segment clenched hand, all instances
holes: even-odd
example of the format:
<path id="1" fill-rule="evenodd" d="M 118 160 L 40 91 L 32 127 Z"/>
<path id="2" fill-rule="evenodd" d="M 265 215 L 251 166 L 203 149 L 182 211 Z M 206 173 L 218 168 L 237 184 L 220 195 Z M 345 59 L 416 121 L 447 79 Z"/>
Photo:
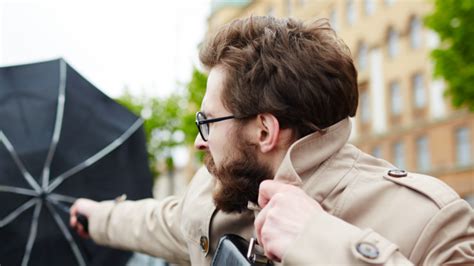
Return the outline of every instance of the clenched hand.
<path id="1" fill-rule="evenodd" d="M 280 262 L 290 245 L 298 236 L 303 230 L 304 225 L 307 223 L 311 216 L 323 210 L 319 203 L 307 195 L 301 188 L 272 180 L 267 180 L 260 183 L 258 203 L 262 209 L 256 218 L 254 223 L 259 243 L 264 247 L 265 254 L 269 259 Z"/>
<path id="2" fill-rule="evenodd" d="M 80 236 L 84 238 L 90 238 L 89 234 L 85 231 L 81 224 L 77 221 L 77 216 L 79 213 L 87 217 L 87 219 L 88 219 L 98 206 L 99 203 L 95 201 L 87 199 L 82 198 L 75 201 L 75 202 L 70 209 L 70 226 L 75 229 Z"/>

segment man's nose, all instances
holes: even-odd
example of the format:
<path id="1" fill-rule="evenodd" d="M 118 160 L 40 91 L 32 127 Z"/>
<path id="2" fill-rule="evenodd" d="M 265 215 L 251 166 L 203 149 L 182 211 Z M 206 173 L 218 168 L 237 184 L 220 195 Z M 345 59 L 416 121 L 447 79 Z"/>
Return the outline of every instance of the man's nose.
<path id="1" fill-rule="evenodd" d="M 195 140 L 194 145 L 197 150 L 199 150 L 203 151 L 208 150 L 208 146 L 207 142 L 203 140 L 199 133 L 198 133 Z"/>

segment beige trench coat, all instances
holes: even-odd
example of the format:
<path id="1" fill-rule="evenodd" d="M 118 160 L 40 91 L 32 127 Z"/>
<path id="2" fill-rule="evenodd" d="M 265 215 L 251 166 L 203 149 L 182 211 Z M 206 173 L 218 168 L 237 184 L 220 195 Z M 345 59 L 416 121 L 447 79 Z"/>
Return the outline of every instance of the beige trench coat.
<path id="1" fill-rule="evenodd" d="M 307 193 L 320 203 L 327 213 L 320 213 L 312 217 L 301 234 L 285 253 L 282 265 L 311 265 L 334 264 L 344 265 L 367 264 L 419 265 L 468 264 L 474 265 L 474 214 L 472 208 L 450 188 L 439 180 L 428 176 L 389 170 L 395 167 L 384 160 L 374 158 L 347 143 L 350 132 L 350 121 L 346 119 L 329 128 L 326 134 L 315 133 L 299 140 L 291 146 L 274 179 L 302 187 Z M 101 244 L 139 251 L 163 258 L 179 264 L 209 265 L 220 236 L 226 233 L 236 233 L 248 239 L 253 235 L 254 212 L 231 215 L 216 211 L 211 198 L 213 179 L 203 167 L 192 180 L 184 197 L 171 197 L 161 201 L 150 199 L 133 202 L 103 202 L 101 210 L 90 217 L 90 232 L 93 239 Z"/>

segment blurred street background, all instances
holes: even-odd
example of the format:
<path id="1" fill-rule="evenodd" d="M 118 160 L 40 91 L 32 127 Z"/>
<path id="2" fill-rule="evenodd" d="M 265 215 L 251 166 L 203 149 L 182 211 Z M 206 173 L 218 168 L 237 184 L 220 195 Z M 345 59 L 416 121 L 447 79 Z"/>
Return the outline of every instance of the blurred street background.
<path id="1" fill-rule="evenodd" d="M 354 130 L 350 141 L 373 155 L 393 162 L 397 167 L 435 176 L 445 181 L 472 204 L 474 204 L 474 83 L 473 36 L 470 21 L 474 15 L 474 1 L 376 0 L 187 0 L 163 2 L 142 0 L 136 1 L 16 1 L 2 0 L 0 6 L 0 65 L 11 65 L 63 57 L 82 74 L 105 93 L 119 101 L 146 119 L 151 169 L 157 177 L 155 193 L 158 198 L 171 194 L 181 193 L 194 172 L 200 165 L 201 155 L 193 151 L 192 144 L 197 132 L 194 125 L 194 114 L 199 108 L 207 78 L 198 62 L 198 47 L 207 34 L 211 34 L 220 26 L 237 18 L 252 15 L 270 15 L 278 17 L 293 17 L 309 21 L 325 17 L 350 49 L 359 73 L 360 104 L 357 115 L 353 121 Z"/>
<path id="2" fill-rule="evenodd" d="M 270 15 L 278 17 L 293 17 L 309 21 L 325 17 L 350 49 L 359 73 L 359 109 L 353 121 L 353 132 L 350 141 L 372 155 L 388 160 L 400 168 L 434 176 L 449 184 L 474 207 L 474 42 L 474 1 L 470 0 L 254 0 L 106 1 L 5 1 L 0 1 L 0 65 L 10 65 L 63 57 L 81 73 L 104 92 L 146 119 L 145 128 L 147 134 L 150 166 L 155 176 L 155 198 L 162 198 L 171 194 L 181 194 L 194 172 L 201 166 L 202 155 L 193 150 L 192 144 L 197 133 L 194 123 L 194 115 L 199 109 L 207 78 L 198 62 L 198 48 L 204 37 L 234 19 L 254 15 Z M 159 263 L 140 256 L 138 265 Z"/>
<path id="3" fill-rule="evenodd" d="M 471 23 L 474 17 L 474 1 L 469 0 L 453 1 L 395 0 L 287 0 L 241 1 L 212 1 L 207 23 L 207 34 L 211 34 L 220 26 L 237 18 L 252 15 L 270 15 L 280 17 L 294 17 L 306 20 L 326 18 L 338 34 L 350 48 L 359 73 L 360 100 L 357 115 L 353 121 L 354 129 L 350 141 L 372 155 L 392 162 L 399 168 L 428 174 L 441 179 L 452 187 L 474 207 L 474 91 L 474 34 Z M 188 88 L 199 91 L 199 73 L 195 73 Z M 188 178 L 200 163 L 189 162 L 190 170 L 181 170 Z M 178 188 L 187 182 L 181 182 Z"/>

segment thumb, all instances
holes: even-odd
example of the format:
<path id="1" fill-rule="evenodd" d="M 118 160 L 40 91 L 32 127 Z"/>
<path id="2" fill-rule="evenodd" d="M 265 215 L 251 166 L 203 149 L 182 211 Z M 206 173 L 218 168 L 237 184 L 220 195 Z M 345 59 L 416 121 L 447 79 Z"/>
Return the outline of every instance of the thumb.
<path id="1" fill-rule="evenodd" d="M 285 191 L 290 185 L 278 181 L 272 180 L 266 180 L 262 182 L 261 183 L 259 187 L 258 203 L 261 208 L 264 208 L 275 194 Z"/>

